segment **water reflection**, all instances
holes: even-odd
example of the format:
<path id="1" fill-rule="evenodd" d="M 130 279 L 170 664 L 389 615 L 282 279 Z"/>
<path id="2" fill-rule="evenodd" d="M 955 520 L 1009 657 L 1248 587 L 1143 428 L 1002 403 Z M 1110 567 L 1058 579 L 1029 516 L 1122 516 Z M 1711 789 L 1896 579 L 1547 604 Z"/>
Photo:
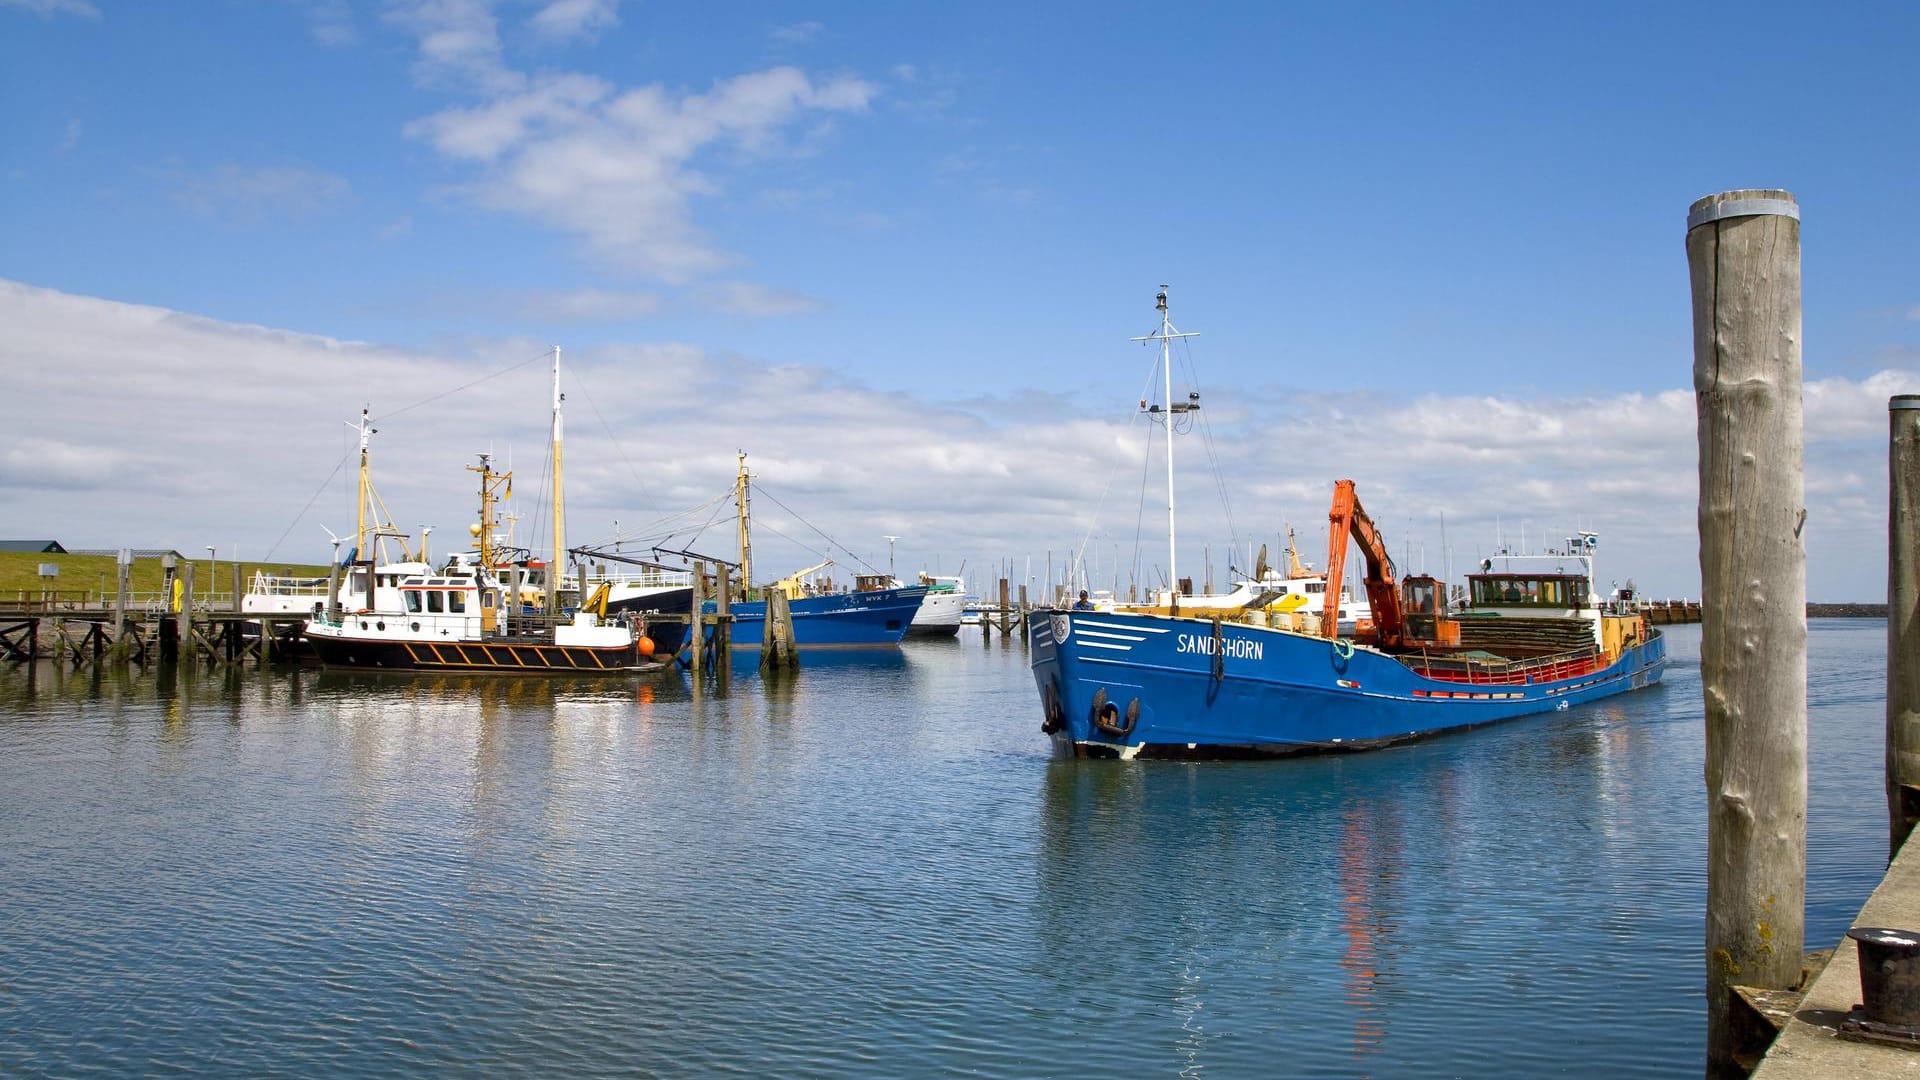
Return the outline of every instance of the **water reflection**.
<path id="1" fill-rule="evenodd" d="M 1344 815 L 1339 864 L 1341 929 L 1346 941 L 1338 963 L 1344 975 L 1343 1000 L 1352 1011 L 1352 1048 L 1355 1059 L 1380 1050 L 1386 1041 L 1387 1025 L 1376 998 L 1383 984 L 1392 979 L 1384 970 L 1382 950 L 1393 934 L 1393 926 L 1385 916 L 1379 891 L 1388 886 L 1394 876 L 1397 831 L 1390 822 L 1373 819 L 1370 813 L 1383 805 L 1355 802 Z"/>
<path id="2" fill-rule="evenodd" d="M 232 1074 L 413 1075 L 429 1072 L 835 1075 L 1532 1076 L 1577 1069 L 1595 1075 L 1680 1075 L 1698 1060 L 1701 748 L 1697 681 L 1677 667 L 1670 689 L 1379 753 L 1276 762 L 1085 762 L 1049 759 L 1024 654 L 962 640 L 879 654 L 808 654 L 799 672 L 763 676 L 747 661 L 723 684 L 689 677 L 596 681 L 206 669 L 0 672 L 0 751 L 11 766 L 0 828 L 0 897 L 17 933 L 0 936 L 11 1019 L 0 1050 L 31 1049 L 30 1073 L 160 1072 L 215 1058 Z M 1809 858 L 1861 858 L 1868 880 L 1809 899 L 1809 924 L 1850 916 L 1883 864 L 1875 711 L 1823 712 L 1813 684 L 1815 776 Z M 1839 821 L 1869 821 L 1857 846 L 1835 845 Z"/>
<path id="3" fill-rule="evenodd" d="M 1597 914 L 1593 895 L 1601 866 L 1631 864 L 1645 827 L 1632 793 L 1657 785 L 1662 751 L 1644 716 L 1611 708 L 1568 712 L 1383 751 L 1260 762 L 1135 762 L 1052 760 L 1040 783 L 1036 909 L 1042 965 L 1061 996 L 1085 995 L 1091 954 L 1126 967 L 1148 960 L 1170 974 L 1156 1000 L 1140 1000 L 1142 1036 L 1176 1050 L 1175 1069 L 1192 1075 L 1247 1023 L 1230 1001 L 1223 1009 L 1207 992 L 1216 971 L 1255 968 L 1275 994 L 1346 1031 L 1343 1072 L 1383 1055 L 1394 1041 L 1395 1019 L 1442 980 L 1464 989 L 1527 994 L 1563 919 L 1587 916 L 1601 933 L 1628 924 L 1651 901 L 1633 891 L 1601 898 L 1623 914 Z"/>

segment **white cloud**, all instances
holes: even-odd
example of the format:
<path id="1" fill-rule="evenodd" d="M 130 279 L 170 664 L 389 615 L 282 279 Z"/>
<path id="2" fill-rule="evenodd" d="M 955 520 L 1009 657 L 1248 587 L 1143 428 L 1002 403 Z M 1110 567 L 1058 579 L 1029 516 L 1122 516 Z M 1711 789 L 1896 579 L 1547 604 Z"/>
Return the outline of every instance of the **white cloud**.
<path id="1" fill-rule="evenodd" d="M 262 556 L 352 447 L 346 421 L 375 393 L 377 480 L 402 521 L 456 527 L 470 516 L 465 454 L 488 448 L 533 477 L 545 453 L 545 342 L 479 341 L 456 352 L 388 348 L 245 326 L 0 282 L 0 399 L 15 404 L 0 474 L 15 531 L 87 546 L 169 546 L 191 551 L 213 536 Z M 706 352 L 687 344 L 637 343 L 566 349 L 570 531 L 581 541 L 703 502 L 727 488 L 739 446 L 772 496 L 869 558 L 884 558 L 883 534 L 902 534 L 901 567 L 984 565 L 1088 545 L 1089 561 L 1129 563 L 1138 527 L 1142 573 L 1165 561 L 1159 459 L 1145 458 L 1138 423 L 1093 416 L 1039 392 L 964 404 L 880 391 L 820 369 Z M 1602 533 L 1602 578 L 1634 578 L 1653 595 L 1697 596 L 1696 441 L 1691 391 L 1581 398 L 1333 396 L 1264 388 L 1209 404 L 1211 455 L 1196 433 L 1180 442 L 1182 568 L 1192 574 L 1208 544 L 1216 567 L 1226 564 L 1228 531 L 1215 487 L 1229 491 L 1240 540 L 1274 544 L 1291 521 L 1309 558 L 1320 562 L 1331 482 L 1350 476 L 1397 558 L 1442 570 L 1441 515 L 1456 574 L 1501 538 L 1538 544 L 1581 527 Z M 1888 370 L 1861 380 L 1820 379 L 1806 389 L 1808 594 L 1817 600 L 1875 600 L 1884 590 L 1886 396 L 1920 389 L 1920 373 Z M 817 560 L 818 540 L 770 500 L 756 506 L 770 530 L 757 538 L 757 561 L 767 576 Z M 344 470 L 274 558 L 323 558 L 322 523 L 339 530 L 353 499 Z M 646 307 L 643 295 L 605 292 L 549 298 L 580 315 Z M 695 545 L 721 553 L 732 541 L 722 527 Z"/>
<path id="2" fill-rule="evenodd" d="M 817 311 L 824 306 L 819 299 L 800 294 L 778 290 L 751 282 L 725 282 L 703 287 L 696 292 L 697 303 L 715 312 L 761 318 L 776 317 Z"/>
<path id="3" fill-rule="evenodd" d="M 10 7 L 27 11 L 43 18 L 50 18 L 60 15 L 71 15 L 93 20 L 100 20 L 101 14 L 95 6 L 85 0 L 0 0 L 0 7 Z"/>
<path id="4" fill-rule="evenodd" d="M 352 44 L 357 38 L 353 12 L 348 0 L 292 0 L 306 14 L 309 35 L 315 42 L 324 46 L 334 47 Z"/>
<path id="5" fill-rule="evenodd" d="M 409 124 L 407 134 L 427 141 L 446 156 L 483 165 L 483 173 L 466 190 L 481 205 L 534 219 L 577 236 L 603 261 L 678 285 L 736 263 L 736 258 L 712 245 L 693 222 L 689 205 L 695 197 L 717 193 L 719 184 L 691 164 L 698 154 L 722 144 L 761 154 L 777 148 L 783 127 L 806 112 L 862 112 L 877 89 L 852 76 L 816 81 L 794 67 L 781 67 L 720 81 L 708 93 L 678 95 L 657 84 L 618 92 L 604 80 L 580 75 L 552 76 L 473 108 L 448 110 Z"/>
<path id="6" fill-rule="evenodd" d="M 626 321 L 655 313 L 660 308 L 660 296 L 647 292 L 620 292 L 591 289 L 583 289 L 569 292 L 534 293 L 521 298 L 517 306 L 526 316 L 560 322 L 609 322 Z"/>
<path id="7" fill-rule="evenodd" d="M 389 9 L 386 20 L 414 32 L 419 40 L 419 56 L 415 68 L 416 77 L 430 85 L 464 88 L 486 93 L 513 92 L 525 82 L 523 77 L 506 66 L 495 17 L 489 0 L 398 0 Z"/>
<path id="8" fill-rule="evenodd" d="M 56 438 L 29 438 L 0 447 L 0 491 L 9 488 L 45 487 L 55 489 L 92 490 L 107 486 L 117 478 L 124 480 L 127 468 L 134 460 L 128 450 L 79 444 Z"/>
<path id="9" fill-rule="evenodd" d="M 769 34 L 775 41 L 785 44 L 802 44 L 814 40 L 824 29 L 823 24 L 817 21 L 803 21 L 797 23 L 776 27 Z"/>
<path id="10" fill-rule="evenodd" d="M 197 215 L 245 224 L 272 215 L 305 216 L 320 212 L 348 198 L 351 187 L 343 177 L 298 166 L 250 167 L 224 163 L 206 171 L 173 175 L 174 197 Z"/>
<path id="11" fill-rule="evenodd" d="M 600 33 L 618 24 L 618 0 L 552 0 L 528 20 L 529 27 L 540 37 L 550 41 L 563 42 L 579 39 L 593 39 Z"/>

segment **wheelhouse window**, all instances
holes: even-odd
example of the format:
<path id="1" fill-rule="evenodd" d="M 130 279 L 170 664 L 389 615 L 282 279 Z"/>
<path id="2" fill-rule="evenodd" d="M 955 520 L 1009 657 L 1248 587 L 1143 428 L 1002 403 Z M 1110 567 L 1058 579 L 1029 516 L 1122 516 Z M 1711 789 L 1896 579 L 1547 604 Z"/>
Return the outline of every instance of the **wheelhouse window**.
<path id="1" fill-rule="evenodd" d="M 447 593 L 448 611 L 452 613 L 462 613 L 466 611 L 465 595 L 464 591 L 456 590 Z"/>
<path id="2" fill-rule="evenodd" d="M 411 613 L 419 613 L 422 609 L 421 591 L 413 590 L 407 590 L 403 593 L 406 610 Z"/>
<path id="3" fill-rule="evenodd" d="M 1580 607 L 1586 594 L 1586 578 L 1577 576 L 1501 574 L 1470 577 L 1470 601 L 1477 606 L 1528 606 L 1554 608 Z"/>
<path id="4" fill-rule="evenodd" d="M 444 609 L 444 593 L 436 590 L 426 592 L 427 602 L 427 612 L 432 613 L 442 613 Z"/>

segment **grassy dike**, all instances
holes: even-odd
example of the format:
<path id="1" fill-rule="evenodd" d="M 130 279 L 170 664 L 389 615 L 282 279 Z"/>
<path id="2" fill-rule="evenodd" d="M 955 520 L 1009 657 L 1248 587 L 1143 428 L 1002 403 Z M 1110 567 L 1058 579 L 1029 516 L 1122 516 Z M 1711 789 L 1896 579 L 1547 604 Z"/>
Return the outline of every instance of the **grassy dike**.
<path id="1" fill-rule="evenodd" d="M 23 591 L 35 594 L 47 586 L 66 594 L 81 592 L 110 603 L 116 586 L 116 559 L 112 556 L 0 552 L 0 599 L 17 599 Z M 195 595 L 204 599 L 210 590 L 230 602 L 233 588 L 233 560 L 210 561 L 204 558 L 194 559 Z M 156 594 L 163 588 L 164 574 L 160 558 L 136 558 L 131 567 L 131 591 L 136 594 Z M 242 561 L 242 589 L 258 569 L 307 577 L 325 577 L 329 569 L 324 565 L 271 562 Z M 40 564 L 59 565 L 58 577 L 46 582 L 37 575 Z"/>

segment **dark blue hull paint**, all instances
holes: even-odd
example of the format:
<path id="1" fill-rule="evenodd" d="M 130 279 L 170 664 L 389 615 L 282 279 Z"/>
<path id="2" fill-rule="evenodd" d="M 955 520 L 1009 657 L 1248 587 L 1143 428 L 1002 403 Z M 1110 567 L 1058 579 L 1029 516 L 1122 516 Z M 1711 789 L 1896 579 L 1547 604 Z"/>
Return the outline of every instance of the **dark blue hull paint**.
<path id="1" fill-rule="evenodd" d="M 1665 670 L 1665 639 L 1656 632 L 1605 668 L 1572 678 L 1523 684 L 1473 685 L 1427 679 L 1382 652 L 1325 639 L 1262 627 L 1222 624 L 1217 644 L 1211 621 L 1130 614 L 1036 612 L 1029 616 L 1032 669 L 1058 745 L 1080 754 L 1278 754 L 1372 747 L 1570 706 L 1653 684 Z M 1104 700 L 1116 710 L 1105 730 L 1096 724 L 1095 707 Z"/>
<path id="2" fill-rule="evenodd" d="M 832 594 L 789 601 L 796 646 L 803 649 L 880 647 L 897 646 L 906 632 L 926 593 L 925 585 L 905 588 Z M 734 648 L 758 648 L 762 645 L 766 608 L 765 601 L 737 602 L 729 607 L 734 620 L 731 639 Z M 702 610 L 712 614 L 716 606 L 709 601 Z"/>

